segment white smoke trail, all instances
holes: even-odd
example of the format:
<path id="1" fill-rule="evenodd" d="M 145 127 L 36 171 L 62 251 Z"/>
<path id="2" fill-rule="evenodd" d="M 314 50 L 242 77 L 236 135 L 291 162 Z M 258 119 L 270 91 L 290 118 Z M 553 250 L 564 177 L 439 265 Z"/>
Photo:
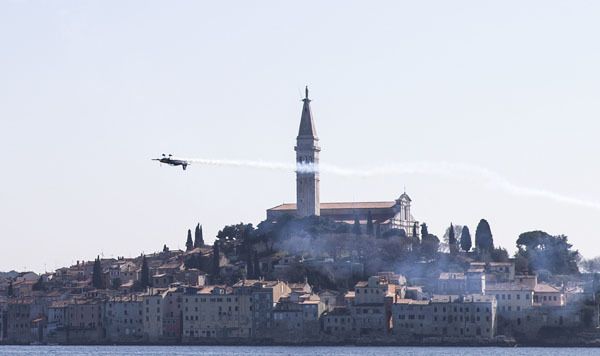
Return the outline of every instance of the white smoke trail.
<path id="1" fill-rule="evenodd" d="M 586 207 L 600 210 L 600 202 L 581 199 L 546 190 L 517 185 L 493 171 L 477 166 L 457 163 L 441 162 L 410 162 L 399 164 L 387 165 L 371 168 L 355 169 L 323 164 L 316 166 L 311 163 L 298 165 L 274 162 L 243 160 L 228 160 L 193 158 L 186 161 L 206 165 L 243 167 L 278 170 L 292 172 L 311 173 L 316 172 L 327 173 L 344 176 L 361 177 L 365 178 L 379 176 L 411 174 L 418 174 L 439 176 L 470 181 L 478 181 L 490 186 L 514 195 L 543 198 L 557 202 Z"/>

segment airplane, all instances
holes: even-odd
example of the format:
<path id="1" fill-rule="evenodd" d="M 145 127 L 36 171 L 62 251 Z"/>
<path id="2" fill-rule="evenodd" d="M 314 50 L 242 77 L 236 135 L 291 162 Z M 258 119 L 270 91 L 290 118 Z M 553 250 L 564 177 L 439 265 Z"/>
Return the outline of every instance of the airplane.
<path id="1" fill-rule="evenodd" d="M 172 154 L 167 155 L 163 154 L 162 153 L 162 158 L 151 159 L 153 160 L 160 161 L 158 162 L 163 163 L 174 166 L 182 166 L 183 170 L 186 170 L 187 167 L 190 163 L 191 162 L 181 159 L 174 158 Z"/>

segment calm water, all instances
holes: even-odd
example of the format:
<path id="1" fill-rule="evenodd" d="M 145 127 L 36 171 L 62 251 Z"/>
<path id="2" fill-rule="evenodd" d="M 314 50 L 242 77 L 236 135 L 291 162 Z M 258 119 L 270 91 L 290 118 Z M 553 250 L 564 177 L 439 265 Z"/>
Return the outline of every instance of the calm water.
<path id="1" fill-rule="evenodd" d="M 262 355 L 291 355 L 295 356 L 302 355 L 318 356 L 335 355 L 348 355 L 365 356 L 374 355 L 381 356 L 392 355 L 439 356 L 444 355 L 477 356 L 513 355 L 542 356 L 550 355 L 567 356 L 600 355 L 600 349 L 582 348 L 465 348 L 430 347 L 417 348 L 413 347 L 240 347 L 190 346 L 166 346 L 154 347 L 150 346 L 138 347 L 108 346 L 0 346 L 0 355 L 17 355 L 21 356 L 38 355 L 100 356 L 105 355 L 109 356 L 141 355 L 156 356 L 160 355 L 177 356 L 202 355 L 230 355 L 234 356 L 249 355 L 255 356 Z"/>

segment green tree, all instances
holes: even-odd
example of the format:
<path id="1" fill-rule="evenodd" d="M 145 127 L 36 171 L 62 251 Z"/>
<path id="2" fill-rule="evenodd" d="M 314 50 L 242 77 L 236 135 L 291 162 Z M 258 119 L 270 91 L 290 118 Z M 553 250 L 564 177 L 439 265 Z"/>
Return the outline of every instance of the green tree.
<path id="1" fill-rule="evenodd" d="M 186 247 L 186 251 L 190 251 L 191 250 L 194 248 L 194 244 L 192 238 L 191 230 L 189 228 L 187 234 Z"/>
<path id="2" fill-rule="evenodd" d="M 144 254 L 142 257 L 142 263 L 140 281 L 140 287 L 144 289 L 151 286 L 151 282 L 149 268 L 147 260 Z"/>
<path id="3" fill-rule="evenodd" d="M 382 236 L 383 238 L 398 237 L 402 239 L 406 239 L 407 237 L 406 231 L 403 229 L 393 228 L 384 232 Z"/>
<path id="4" fill-rule="evenodd" d="M 194 238 L 194 247 L 196 248 L 204 246 L 203 234 L 202 225 L 198 224 L 195 229 Z"/>
<path id="5" fill-rule="evenodd" d="M 215 241 L 213 245 L 212 266 L 213 275 L 218 277 L 220 270 L 220 253 L 219 242 Z"/>
<path id="6" fill-rule="evenodd" d="M 255 275 L 254 277 L 256 278 L 260 278 L 262 275 L 260 267 L 260 260 L 259 260 L 257 252 L 254 252 L 253 263 L 254 261 L 254 266 L 253 271 Z"/>
<path id="7" fill-rule="evenodd" d="M 116 278 L 112 280 L 111 286 L 113 290 L 118 290 L 122 284 L 122 282 L 120 278 Z"/>
<path id="8" fill-rule="evenodd" d="M 96 259 L 95 259 L 92 271 L 92 284 L 94 288 L 98 289 L 102 289 L 103 287 L 102 269 L 100 259 L 98 255 Z"/>
<path id="9" fill-rule="evenodd" d="M 235 241 L 240 241 L 240 242 L 251 235 L 253 228 L 252 224 L 239 223 L 235 225 L 227 225 L 221 230 L 217 233 L 217 238 L 222 241 L 230 240 Z"/>
<path id="10" fill-rule="evenodd" d="M 477 249 L 483 252 L 491 253 L 494 248 L 494 244 L 491 229 L 489 223 L 485 219 L 481 219 L 477 226 L 475 236 L 475 244 Z"/>
<path id="11" fill-rule="evenodd" d="M 169 249 L 165 243 L 163 247 L 163 252 L 169 252 Z"/>
<path id="12" fill-rule="evenodd" d="M 11 280 L 10 279 L 9 284 L 7 290 L 7 296 L 9 297 L 13 297 L 14 295 L 13 281 Z"/>
<path id="13" fill-rule="evenodd" d="M 413 239 L 414 239 L 418 242 L 419 242 L 418 229 L 418 224 L 416 221 L 413 225 L 412 230 L 412 235 Z"/>
<path id="14" fill-rule="evenodd" d="M 572 246 L 568 241 L 567 236 L 563 235 L 553 236 L 543 231 L 530 231 L 520 234 L 517 240 L 517 246 L 518 250 L 516 256 L 526 261 L 527 269 L 531 272 L 546 270 L 554 274 L 579 274 L 578 264 L 581 260 L 581 256 L 577 250 L 572 250 Z"/>
<path id="15" fill-rule="evenodd" d="M 367 235 L 372 236 L 374 235 L 374 227 L 372 215 L 371 211 L 369 210 L 367 214 L 367 220 L 366 231 Z"/>
<path id="16" fill-rule="evenodd" d="M 461 249 L 465 252 L 469 252 L 472 246 L 472 241 L 471 237 L 470 232 L 467 226 L 463 226 L 462 231 L 460 237 L 460 245 Z"/>
<path id="17" fill-rule="evenodd" d="M 35 291 L 41 291 L 45 290 L 45 286 L 44 283 L 43 278 L 41 275 L 36 282 L 32 287 L 32 290 Z"/>
<path id="18" fill-rule="evenodd" d="M 355 235 L 361 235 L 362 233 L 360 222 L 358 216 L 355 216 L 353 228 L 353 230 L 352 230 Z"/>
<path id="19" fill-rule="evenodd" d="M 448 234 L 448 244 L 449 250 L 451 254 L 456 254 L 458 251 L 458 242 L 455 236 L 455 233 L 453 224 L 451 223 Z"/>
<path id="20" fill-rule="evenodd" d="M 509 257 L 508 252 L 505 248 L 499 247 L 495 247 L 491 252 L 491 256 L 492 261 L 497 262 L 507 262 L 509 261 Z"/>
<path id="21" fill-rule="evenodd" d="M 429 235 L 428 230 L 427 224 L 426 223 L 422 223 L 421 226 L 421 238 L 422 240 Z"/>
<path id="22" fill-rule="evenodd" d="M 426 236 L 422 236 L 421 241 L 421 252 L 424 257 L 431 258 L 435 257 L 439 249 L 440 242 L 439 238 L 435 235 L 431 234 L 427 234 Z"/>

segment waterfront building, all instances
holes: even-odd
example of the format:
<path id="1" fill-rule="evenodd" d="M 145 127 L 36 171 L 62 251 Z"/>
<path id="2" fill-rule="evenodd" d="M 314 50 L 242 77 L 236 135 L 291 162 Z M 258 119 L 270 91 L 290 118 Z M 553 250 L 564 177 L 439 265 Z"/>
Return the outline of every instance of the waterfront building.
<path id="1" fill-rule="evenodd" d="M 33 319 L 31 312 L 31 308 L 33 302 L 32 298 L 15 298 L 8 301 L 6 308 L 5 334 L 7 339 L 16 343 L 25 343 L 27 344 L 35 340 L 31 332 L 31 323 Z"/>
<path id="2" fill-rule="evenodd" d="M 162 316 L 163 324 L 162 330 L 163 338 L 167 341 L 181 341 L 182 335 L 182 319 L 183 321 L 182 308 L 183 296 L 185 288 L 181 286 L 173 286 L 163 292 L 163 318 Z"/>
<path id="3" fill-rule="evenodd" d="M 142 330 L 144 339 L 154 343 L 162 340 L 163 334 L 164 296 L 165 289 L 153 288 L 149 288 L 146 292 L 140 295 L 143 306 L 142 319 Z"/>
<path id="4" fill-rule="evenodd" d="M 457 338 L 479 338 L 490 339 L 495 336 L 496 328 L 496 301 L 493 296 L 477 295 L 454 296 L 450 295 L 437 295 L 428 300 L 419 300 L 401 299 L 392 305 L 393 323 L 393 334 L 402 337 L 425 337 L 429 336 Z"/>
<path id="5" fill-rule="evenodd" d="M 104 340 L 104 326 L 105 304 L 103 299 L 97 298 L 92 298 L 83 297 L 72 299 L 67 306 L 67 322 L 66 329 L 68 330 L 67 337 L 67 342 L 77 344 L 96 343 L 100 340 Z"/>
<path id="6" fill-rule="evenodd" d="M 139 342 L 144 341 L 143 322 L 143 301 L 140 296 L 134 294 L 125 296 L 111 298 L 106 303 L 106 337 L 109 342 Z"/>
<path id="7" fill-rule="evenodd" d="M 396 294 L 396 285 L 389 283 L 386 277 L 382 276 L 372 276 L 366 281 L 361 281 L 356 284 L 354 288 L 354 295 L 348 297 L 351 301 L 350 305 L 350 309 L 356 330 L 360 335 L 374 334 L 378 334 L 382 335 L 389 331 L 391 318 L 391 306 Z"/>
<path id="8" fill-rule="evenodd" d="M 271 334 L 275 339 L 285 341 L 296 341 L 302 339 L 310 340 L 319 336 L 320 326 L 319 318 L 324 310 L 324 306 L 318 295 L 292 292 L 290 295 L 282 297 L 276 305 L 273 311 L 273 324 Z"/>
<path id="9" fill-rule="evenodd" d="M 190 342 L 204 339 L 249 338 L 254 335 L 252 315 L 253 308 L 251 295 L 235 295 L 230 287 L 222 286 L 205 286 L 200 289 L 188 288 L 183 296 L 183 341 Z"/>
<path id="10" fill-rule="evenodd" d="M 321 317 L 322 325 L 322 330 L 325 335 L 335 340 L 343 341 L 355 336 L 357 332 L 356 329 L 350 308 L 346 307 L 335 307 L 335 308 L 325 311 Z"/>

